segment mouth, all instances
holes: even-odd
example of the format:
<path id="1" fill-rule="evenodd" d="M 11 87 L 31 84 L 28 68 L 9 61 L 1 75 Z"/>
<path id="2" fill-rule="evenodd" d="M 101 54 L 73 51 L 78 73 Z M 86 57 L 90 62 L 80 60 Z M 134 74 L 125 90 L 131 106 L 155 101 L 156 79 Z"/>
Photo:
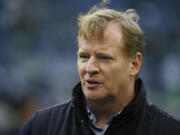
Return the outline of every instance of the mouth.
<path id="1" fill-rule="evenodd" d="M 85 81 L 85 84 L 87 87 L 93 89 L 91 88 L 95 88 L 102 84 L 101 82 L 93 79 L 89 79 Z"/>

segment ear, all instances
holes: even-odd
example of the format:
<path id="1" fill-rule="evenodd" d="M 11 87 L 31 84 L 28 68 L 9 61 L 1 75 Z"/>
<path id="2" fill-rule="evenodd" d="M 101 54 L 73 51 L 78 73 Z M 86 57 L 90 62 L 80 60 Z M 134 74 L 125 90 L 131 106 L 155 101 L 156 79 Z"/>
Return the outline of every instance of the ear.
<path id="1" fill-rule="evenodd" d="M 135 56 L 131 59 L 130 75 L 131 76 L 136 76 L 139 72 L 141 68 L 142 64 L 142 54 L 139 52 L 137 52 Z"/>

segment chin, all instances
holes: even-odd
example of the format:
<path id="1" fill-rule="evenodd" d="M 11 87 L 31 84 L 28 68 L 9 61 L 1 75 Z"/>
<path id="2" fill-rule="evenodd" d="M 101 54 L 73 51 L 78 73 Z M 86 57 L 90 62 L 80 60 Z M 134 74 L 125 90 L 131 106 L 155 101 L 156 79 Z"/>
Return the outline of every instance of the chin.
<path id="1" fill-rule="evenodd" d="M 108 102 L 113 100 L 114 98 L 114 96 L 110 95 L 95 94 L 87 94 L 86 92 L 85 96 L 87 101 L 90 101 L 98 103 L 104 104 Z"/>
<path id="2" fill-rule="evenodd" d="M 103 96 L 98 95 L 100 94 L 90 93 L 89 92 L 84 94 L 87 100 L 97 100 L 103 98 Z"/>

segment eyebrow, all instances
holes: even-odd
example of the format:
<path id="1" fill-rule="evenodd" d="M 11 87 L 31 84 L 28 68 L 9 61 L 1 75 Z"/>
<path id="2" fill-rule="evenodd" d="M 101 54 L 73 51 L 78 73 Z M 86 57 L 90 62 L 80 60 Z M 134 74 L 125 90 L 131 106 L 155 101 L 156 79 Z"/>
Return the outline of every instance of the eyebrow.
<path id="1" fill-rule="evenodd" d="M 96 52 L 95 55 L 98 56 L 105 56 L 113 58 L 116 57 L 112 54 L 101 52 Z M 77 55 L 89 55 L 89 52 L 83 51 L 79 51 L 78 50 Z"/>
<path id="2" fill-rule="evenodd" d="M 78 51 L 77 54 L 79 55 L 82 54 L 80 55 L 84 54 L 88 54 L 88 52 L 84 51 Z"/>
<path id="3" fill-rule="evenodd" d="M 96 55 L 101 56 L 105 56 L 114 57 L 114 55 L 109 53 L 99 52 L 97 52 Z"/>

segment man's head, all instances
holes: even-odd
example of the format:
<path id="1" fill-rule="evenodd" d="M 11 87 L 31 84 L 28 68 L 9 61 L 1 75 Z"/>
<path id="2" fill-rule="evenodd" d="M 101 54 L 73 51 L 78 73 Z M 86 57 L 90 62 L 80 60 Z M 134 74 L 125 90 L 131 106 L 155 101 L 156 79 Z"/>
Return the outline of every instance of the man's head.
<path id="1" fill-rule="evenodd" d="M 79 17 L 78 51 L 78 69 L 82 85 L 83 92 L 86 98 L 90 100 L 99 100 L 104 102 L 106 100 L 112 100 L 120 98 L 132 98 L 133 92 L 134 82 L 136 77 L 140 70 L 142 62 L 142 56 L 144 49 L 144 36 L 142 31 L 137 23 L 138 17 L 134 10 L 128 10 L 125 12 L 120 12 L 115 10 L 104 8 L 100 9 L 95 7 L 86 14 Z"/>
<path id="2" fill-rule="evenodd" d="M 141 52 L 142 56 L 144 52 L 144 35 L 141 29 L 138 24 L 139 17 L 133 9 L 130 9 L 124 12 L 114 10 L 105 8 L 92 8 L 88 13 L 84 15 L 80 15 L 78 19 L 79 24 L 78 43 L 79 46 L 79 39 L 81 38 L 85 38 L 83 39 L 88 40 L 92 38 L 93 37 L 97 37 L 100 41 L 103 37 L 103 35 L 104 31 L 109 24 L 112 23 L 117 22 L 121 28 L 123 35 L 123 39 L 124 49 L 123 47 L 125 54 L 129 57 L 133 57 L 137 52 Z"/>

